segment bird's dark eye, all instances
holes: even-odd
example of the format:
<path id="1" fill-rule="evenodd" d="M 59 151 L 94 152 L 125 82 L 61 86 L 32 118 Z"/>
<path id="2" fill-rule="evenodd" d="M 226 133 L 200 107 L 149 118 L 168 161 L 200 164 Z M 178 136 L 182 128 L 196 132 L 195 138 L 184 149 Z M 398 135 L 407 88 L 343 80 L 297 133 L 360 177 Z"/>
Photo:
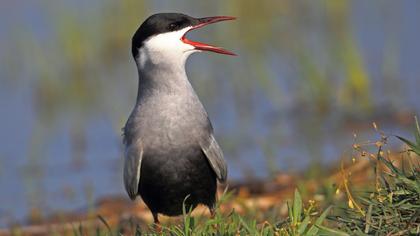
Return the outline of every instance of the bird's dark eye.
<path id="1" fill-rule="evenodd" d="M 179 24 L 177 23 L 170 23 L 168 27 L 170 31 L 171 30 L 175 30 L 179 28 Z"/>

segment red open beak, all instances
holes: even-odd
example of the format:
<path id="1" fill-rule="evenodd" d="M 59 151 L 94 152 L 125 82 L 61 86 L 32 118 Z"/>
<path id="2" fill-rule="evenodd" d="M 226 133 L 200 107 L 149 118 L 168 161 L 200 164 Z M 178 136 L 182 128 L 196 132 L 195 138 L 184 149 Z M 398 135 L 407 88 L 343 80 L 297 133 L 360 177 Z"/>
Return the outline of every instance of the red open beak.
<path id="1" fill-rule="evenodd" d="M 217 53 L 237 56 L 234 53 L 219 47 L 214 46 L 206 44 L 199 42 L 192 41 L 186 38 L 186 36 L 185 36 L 189 31 L 203 27 L 210 24 L 222 21 L 232 20 L 236 19 L 236 17 L 224 16 L 216 16 L 214 17 L 199 18 L 198 20 L 198 24 L 193 26 L 193 27 L 184 34 L 181 39 L 184 43 L 189 44 L 196 48 L 197 50 L 208 51 L 216 52 Z"/>

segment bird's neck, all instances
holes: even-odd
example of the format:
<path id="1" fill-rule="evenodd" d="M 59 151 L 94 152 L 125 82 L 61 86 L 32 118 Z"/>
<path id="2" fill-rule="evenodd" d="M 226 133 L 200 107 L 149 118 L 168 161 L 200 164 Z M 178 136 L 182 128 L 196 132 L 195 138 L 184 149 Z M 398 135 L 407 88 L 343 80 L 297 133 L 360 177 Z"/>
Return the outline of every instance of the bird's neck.
<path id="1" fill-rule="evenodd" d="M 139 80 L 139 86 L 138 90 L 137 103 L 146 97 L 156 96 L 167 94 L 183 96 L 193 92 L 193 90 L 186 74 L 185 67 L 186 58 L 178 58 L 174 60 L 176 58 L 159 59 L 147 57 L 149 58 L 138 58 L 136 62 L 138 70 Z"/>

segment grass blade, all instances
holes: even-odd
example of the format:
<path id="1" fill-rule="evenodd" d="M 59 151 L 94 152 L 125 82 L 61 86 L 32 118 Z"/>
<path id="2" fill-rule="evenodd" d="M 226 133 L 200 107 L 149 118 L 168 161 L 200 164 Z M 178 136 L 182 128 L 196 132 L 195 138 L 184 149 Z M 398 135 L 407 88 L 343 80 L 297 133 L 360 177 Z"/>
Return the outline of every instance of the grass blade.
<path id="1" fill-rule="evenodd" d="M 109 233 L 109 235 L 112 235 L 112 231 L 111 228 L 105 219 L 100 215 L 97 216 L 101 222 L 105 225 Z"/>
<path id="2" fill-rule="evenodd" d="M 409 146 L 411 150 L 412 151 L 419 155 L 420 155 L 420 145 L 416 145 L 416 144 L 400 136 L 395 136 Z"/>
<path id="3" fill-rule="evenodd" d="M 344 232 L 339 230 L 331 229 L 327 227 L 320 225 L 316 224 L 315 226 L 322 231 L 322 235 L 326 235 L 343 236 L 350 236 L 350 235 Z"/>
<path id="4" fill-rule="evenodd" d="M 302 209 L 302 200 L 299 192 L 296 188 L 295 191 L 293 205 L 293 209 L 292 207 L 293 213 L 292 225 L 297 225 L 298 222 L 300 222 L 300 218 Z"/>
<path id="5" fill-rule="evenodd" d="M 308 236 L 311 235 L 317 235 L 318 233 L 318 229 L 317 225 L 321 225 L 327 216 L 329 212 L 332 207 L 333 206 L 329 206 L 318 218 L 315 222 L 315 224 L 311 226 L 307 233 Z"/>
<path id="6" fill-rule="evenodd" d="M 299 226 L 298 230 L 298 234 L 301 235 L 304 233 L 308 225 L 310 220 L 310 216 L 308 215 L 307 215 Z"/>
<path id="7" fill-rule="evenodd" d="M 415 127 L 416 125 L 415 136 L 416 142 L 418 147 L 420 147 L 420 127 L 418 121 L 417 116 L 413 117 L 415 118 Z"/>

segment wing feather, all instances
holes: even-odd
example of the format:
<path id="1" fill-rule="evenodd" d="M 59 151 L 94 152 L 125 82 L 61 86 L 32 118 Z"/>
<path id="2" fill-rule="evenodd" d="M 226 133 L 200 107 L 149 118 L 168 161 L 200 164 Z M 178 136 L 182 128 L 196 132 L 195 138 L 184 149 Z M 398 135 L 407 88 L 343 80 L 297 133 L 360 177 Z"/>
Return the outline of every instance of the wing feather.
<path id="1" fill-rule="evenodd" d="M 125 188 L 130 198 L 133 200 L 135 199 L 138 193 L 138 188 L 140 179 L 141 163 L 143 155 L 143 148 L 140 140 L 137 142 L 135 142 L 126 147 L 125 157 L 124 164 L 124 182 Z"/>
<path id="2" fill-rule="evenodd" d="M 200 144 L 201 148 L 203 152 L 207 158 L 212 168 L 216 174 L 218 180 L 222 183 L 226 182 L 227 176 L 227 165 L 224 159 L 222 151 L 215 139 L 212 133 L 211 135 L 207 138 L 209 139 L 203 140 Z"/>

